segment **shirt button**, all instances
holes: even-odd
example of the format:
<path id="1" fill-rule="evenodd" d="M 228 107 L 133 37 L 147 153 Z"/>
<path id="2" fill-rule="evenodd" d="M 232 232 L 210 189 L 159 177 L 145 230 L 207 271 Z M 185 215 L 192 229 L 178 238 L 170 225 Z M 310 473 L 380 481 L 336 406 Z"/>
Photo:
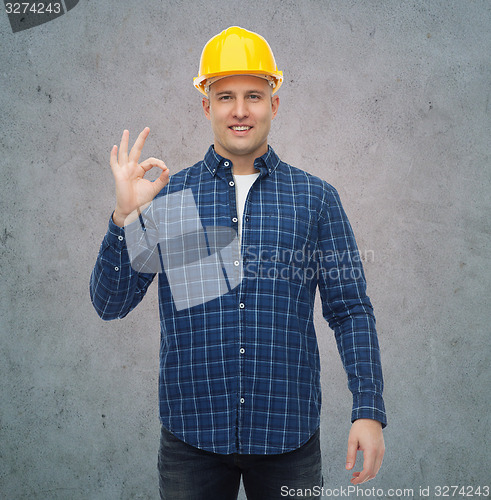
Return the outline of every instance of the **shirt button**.
<path id="1" fill-rule="evenodd" d="M 232 222 L 236 223 L 238 221 L 237 217 L 233 217 L 232 220 Z"/>
<path id="2" fill-rule="evenodd" d="M 237 266 L 241 265 L 240 264 L 240 263 L 237 259 L 235 262 L 234 260 L 234 265 Z"/>
<path id="3" fill-rule="evenodd" d="M 244 354 L 245 353 L 245 349 L 243 348 L 240 349 L 240 354 Z"/>
<path id="4" fill-rule="evenodd" d="M 244 307 L 245 309 L 245 304 L 244 303 L 240 303 L 239 306 L 239 308 L 243 309 Z"/>
<path id="5" fill-rule="evenodd" d="M 225 161 L 224 164 L 225 167 L 227 167 L 231 164 L 227 161 Z"/>
<path id="6" fill-rule="evenodd" d="M 124 237 L 120 235 L 119 237 L 118 235 L 118 240 L 121 241 L 123 241 Z"/>
<path id="7" fill-rule="evenodd" d="M 245 399 L 243 398 L 241 398 L 240 401 L 241 404 L 244 404 L 245 403 Z"/>
<path id="8" fill-rule="evenodd" d="M 234 182 L 232 181 L 230 181 L 229 184 L 229 186 L 233 187 L 234 186 Z"/>
<path id="9" fill-rule="evenodd" d="M 116 271 L 119 271 L 119 267 L 115 266 L 117 267 L 114 267 L 115 272 Z"/>

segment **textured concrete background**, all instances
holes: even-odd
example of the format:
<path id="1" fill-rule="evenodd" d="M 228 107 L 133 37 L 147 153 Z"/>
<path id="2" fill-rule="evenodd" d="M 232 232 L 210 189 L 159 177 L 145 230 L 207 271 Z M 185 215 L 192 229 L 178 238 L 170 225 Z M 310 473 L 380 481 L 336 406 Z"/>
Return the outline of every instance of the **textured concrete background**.
<path id="1" fill-rule="evenodd" d="M 7 499 L 153 499 L 157 497 L 156 459 L 159 427 L 157 408 L 158 320 L 155 284 L 142 304 L 124 320 L 105 324 L 95 315 L 89 300 L 88 279 L 115 200 L 108 153 L 126 127 L 133 138 L 147 124 L 152 129 L 143 155 L 162 157 L 173 172 L 199 161 L 212 139 L 209 123 L 202 115 L 199 93 L 191 85 L 203 45 L 213 34 L 237 24 L 266 36 L 285 75 L 279 114 L 273 125 L 271 143 L 283 159 L 325 179 L 338 188 L 365 257 L 369 291 L 376 310 L 386 384 L 385 397 L 390 422 L 385 432 L 387 451 L 382 471 L 369 488 L 412 488 L 417 499 L 419 486 L 489 484 L 490 452 L 486 442 L 489 431 L 490 177 L 491 4 L 488 0 L 373 1 L 175 1 L 83 0 L 69 13 L 43 25 L 13 35 L 5 12 L 0 13 L 0 259 L 0 330 L 0 497 Z M 325 484 L 329 487 L 348 486 L 349 475 L 344 469 L 351 400 L 331 332 L 317 308 L 316 323 L 322 352 L 324 399 L 322 430 Z"/>

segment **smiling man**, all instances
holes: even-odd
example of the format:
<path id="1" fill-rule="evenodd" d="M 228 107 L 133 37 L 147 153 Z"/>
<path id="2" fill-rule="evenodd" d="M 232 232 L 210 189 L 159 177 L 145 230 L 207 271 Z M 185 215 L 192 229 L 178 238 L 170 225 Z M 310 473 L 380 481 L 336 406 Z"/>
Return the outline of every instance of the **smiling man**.
<path id="1" fill-rule="evenodd" d="M 226 77 L 218 80 L 209 87 L 208 97 L 203 99 L 203 108 L 206 116 L 211 122 L 214 138 L 214 148 L 216 153 L 231 160 L 233 165 L 233 173 L 237 175 L 258 173 L 253 164 L 255 160 L 268 152 L 268 138 L 272 119 L 276 116 L 279 104 L 279 99 L 277 95 L 272 95 L 272 88 L 268 80 L 255 76 L 239 75 Z"/>
<path id="2" fill-rule="evenodd" d="M 110 161 L 116 185 L 116 205 L 91 278 L 91 299 L 102 319 L 123 318 L 141 301 L 156 273 L 144 273 L 132 268 L 127 245 L 130 215 L 150 202 L 169 199 L 179 193 L 190 191 L 202 228 L 224 227 L 233 230 L 239 242 L 240 259 L 222 263 L 228 285 L 220 295 L 180 308 L 172 294 L 171 268 L 158 272 L 161 333 L 159 395 L 162 428 L 159 455 L 160 494 L 162 499 L 237 499 L 241 477 L 248 499 L 278 499 L 293 491 L 289 498 L 319 497 L 323 483 L 319 434 L 321 401 L 320 362 L 313 317 L 314 297 L 319 289 L 323 315 L 333 330 L 354 399 L 345 468 L 353 469 L 358 451 L 363 451 L 363 471 L 352 473 L 351 484 L 360 484 L 376 476 L 384 454 L 382 428 L 386 425 L 382 375 L 375 321 L 353 232 L 335 189 L 324 181 L 282 161 L 267 142 L 271 124 L 279 109 L 278 91 L 283 79 L 268 43 L 258 34 L 234 26 L 213 37 L 203 49 L 199 75 L 193 82 L 203 95 L 202 106 L 213 130 L 214 140 L 202 161 L 169 177 L 169 171 L 162 161 L 153 157 L 138 163 L 149 128 L 143 130 L 128 155 L 128 131 L 124 131 L 120 146 L 112 148 Z M 155 183 L 144 179 L 144 173 L 155 166 L 163 171 Z M 194 282 L 183 280 L 185 289 L 205 288 L 210 281 Z M 233 266 L 242 266 L 242 278 L 232 287 Z M 166 215 L 168 219 L 185 212 L 180 206 Z M 333 456 L 333 467 L 341 460 Z"/>

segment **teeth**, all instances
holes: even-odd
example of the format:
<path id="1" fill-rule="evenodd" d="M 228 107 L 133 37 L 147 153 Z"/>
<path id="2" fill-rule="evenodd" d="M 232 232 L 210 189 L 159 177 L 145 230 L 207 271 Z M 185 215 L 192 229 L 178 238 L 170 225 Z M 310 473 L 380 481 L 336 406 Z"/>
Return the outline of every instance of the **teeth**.
<path id="1" fill-rule="evenodd" d="M 236 131 L 245 131 L 250 129 L 252 127 L 246 126 L 233 126 L 232 129 Z"/>

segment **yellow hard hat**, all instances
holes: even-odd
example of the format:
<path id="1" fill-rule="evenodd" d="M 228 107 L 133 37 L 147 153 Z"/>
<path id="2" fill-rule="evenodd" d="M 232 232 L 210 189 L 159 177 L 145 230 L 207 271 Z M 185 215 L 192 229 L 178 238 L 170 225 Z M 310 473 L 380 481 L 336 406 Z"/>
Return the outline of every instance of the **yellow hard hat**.
<path id="1" fill-rule="evenodd" d="M 200 61 L 199 74 L 193 81 L 195 87 L 206 96 L 207 94 L 207 86 L 220 78 L 235 75 L 252 75 L 268 79 L 273 87 L 273 93 L 277 91 L 283 82 L 283 72 L 278 70 L 273 53 L 267 41 L 258 34 L 236 26 L 232 26 L 209 40 L 203 49 Z"/>

